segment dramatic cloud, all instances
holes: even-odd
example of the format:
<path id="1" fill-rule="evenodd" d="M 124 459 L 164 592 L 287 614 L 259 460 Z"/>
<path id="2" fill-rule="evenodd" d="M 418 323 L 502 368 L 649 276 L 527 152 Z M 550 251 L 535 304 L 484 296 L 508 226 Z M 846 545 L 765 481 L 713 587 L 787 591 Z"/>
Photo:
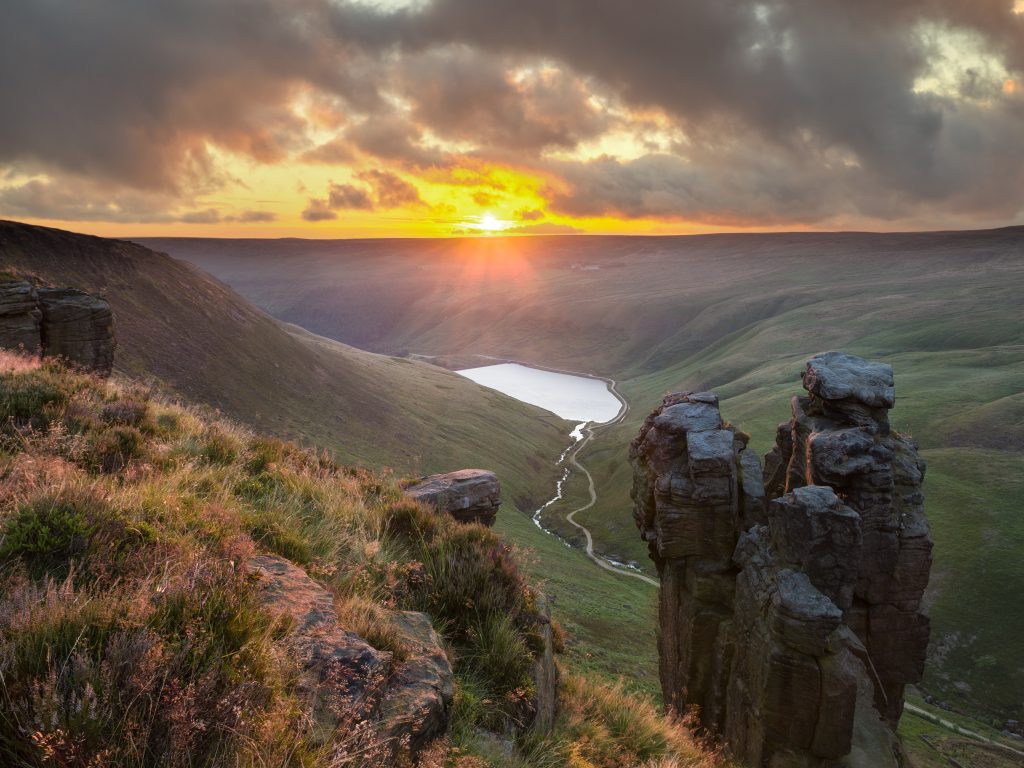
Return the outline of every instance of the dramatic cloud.
<path id="1" fill-rule="evenodd" d="M 356 178 L 368 186 L 364 187 L 346 183 L 338 184 L 331 181 L 326 198 L 310 198 L 302 216 L 306 221 L 314 222 L 336 219 L 336 212 L 343 210 L 369 211 L 402 207 L 415 207 L 425 205 L 415 187 L 394 173 L 378 169 L 372 169 L 356 174 Z"/>
<path id="2" fill-rule="evenodd" d="M 405 206 L 415 206 L 422 205 L 423 201 L 415 187 L 392 172 L 376 169 L 358 173 L 358 179 L 371 185 L 375 191 L 377 208 L 395 208 Z"/>
<path id="3" fill-rule="evenodd" d="M 462 199 L 479 208 L 506 205 L 503 216 L 570 227 L 574 218 L 610 217 L 751 226 L 914 223 L 931 226 L 1024 221 L 1024 17 L 1016 0 L 818 0 L 644 0 L 626 5 L 615 0 L 434 0 L 412 4 L 345 2 L 341 0 L 100 0 L 74 4 L 11 0 L 0 26 L 0 102 L 8 106 L 0 125 L 0 215 L 104 221 L 264 222 L 299 214 L 304 200 L 292 201 L 293 210 L 262 211 L 263 181 L 252 168 L 274 168 L 298 178 L 300 167 L 321 169 L 310 187 L 324 189 L 334 167 L 351 183 L 328 184 L 323 197 L 310 197 L 300 217 L 309 222 L 336 219 L 339 211 L 373 213 L 398 208 L 439 208 L 444 186 L 473 188 Z M 507 194 L 495 169 L 534 178 L 534 197 Z M 214 193 L 229 187 L 244 204 L 225 210 Z"/>

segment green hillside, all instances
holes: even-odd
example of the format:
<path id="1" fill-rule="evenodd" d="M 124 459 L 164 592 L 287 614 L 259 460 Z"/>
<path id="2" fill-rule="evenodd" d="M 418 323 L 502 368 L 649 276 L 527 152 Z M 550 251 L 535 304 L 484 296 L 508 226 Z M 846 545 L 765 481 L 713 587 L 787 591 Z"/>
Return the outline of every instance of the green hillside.
<path id="1" fill-rule="evenodd" d="M 192 401 L 207 404 L 256 429 L 330 449 L 345 461 L 370 466 L 389 466 L 404 474 L 423 474 L 468 466 L 499 468 L 509 497 L 529 508 L 549 486 L 536 480 L 554 476 L 550 463 L 562 450 L 568 425 L 547 413 L 488 390 L 437 367 L 365 352 L 342 344 L 325 342 L 270 318 L 219 282 L 194 267 L 134 244 L 0 221 L 0 270 L 35 276 L 47 283 L 72 286 L 104 295 L 113 305 L 117 326 L 117 370 L 135 378 L 148 378 Z"/>
<path id="2" fill-rule="evenodd" d="M 533 659 L 544 648 L 537 590 L 521 572 L 522 555 L 483 525 L 467 525 L 404 499 L 394 477 L 339 464 L 319 452 L 253 433 L 201 409 L 170 402 L 126 379 L 108 382 L 0 350 L 0 763 L 11 768 L 55 766 L 153 766 L 321 768 L 391 768 L 415 764 L 394 748 L 389 725 L 363 704 L 379 688 L 406 685 L 402 663 L 422 664 L 420 641 L 403 629 L 403 611 L 423 611 L 438 632 L 454 671 L 452 703 L 439 732 L 416 765 L 498 768 L 549 768 L 570 764 L 608 768 L 723 765 L 680 725 L 659 714 L 653 699 L 565 670 L 558 691 L 559 711 L 549 732 L 525 729 L 534 700 Z M 269 554 L 302 567 L 324 590 L 348 643 L 356 632 L 386 668 L 379 678 L 362 679 L 345 667 L 314 679 L 288 638 L 297 619 L 280 609 L 281 589 L 308 603 L 315 634 L 330 610 L 294 579 L 267 599 L 251 564 Z M 336 635 L 313 634 L 316 643 L 337 643 Z"/>
<path id="3" fill-rule="evenodd" d="M 800 391 L 798 374 L 810 353 L 837 348 L 894 364 L 897 382 L 896 427 L 915 436 L 931 466 L 924 486 L 936 544 L 930 601 L 934 643 L 925 688 L 942 700 L 999 718 L 1021 717 L 1024 685 L 1020 638 L 1024 635 L 1024 577 L 1018 565 L 1024 542 L 1021 510 L 1024 439 L 1024 229 L 910 234 L 819 233 L 648 238 L 589 237 L 435 241 L 162 241 L 159 246 L 210 270 L 274 314 L 335 338 L 380 351 L 450 356 L 497 355 L 614 377 L 633 408 L 627 421 L 599 435 L 582 457 L 599 481 L 599 504 L 580 518 L 594 530 L 599 550 L 647 564 L 629 514 L 627 446 L 643 418 L 666 391 L 715 388 L 724 398 L 723 413 L 752 434 L 759 451 L 768 449 L 777 423 L 788 418 L 788 399 Z"/>
<path id="4" fill-rule="evenodd" d="M 106 295 L 117 313 L 117 373 L 155 382 L 159 389 L 214 407 L 251 428 L 329 450 L 342 461 L 375 468 L 390 467 L 400 476 L 475 466 L 494 469 L 501 479 L 505 502 L 496 527 L 524 549 L 524 568 L 555 602 L 554 613 L 570 631 L 566 656 L 576 668 L 598 671 L 611 680 L 625 673 L 636 687 L 657 691 L 654 591 L 596 569 L 580 552 L 568 548 L 535 527 L 526 515 L 552 495 L 556 474 L 553 462 L 565 447 L 569 425 L 541 410 L 523 404 L 435 366 L 368 353 L 273 320 L 226 287 L 194 267 L 138 245 L 0 221 L 0 272 L 32 275 L 49 283 L 74 286 Z"/>

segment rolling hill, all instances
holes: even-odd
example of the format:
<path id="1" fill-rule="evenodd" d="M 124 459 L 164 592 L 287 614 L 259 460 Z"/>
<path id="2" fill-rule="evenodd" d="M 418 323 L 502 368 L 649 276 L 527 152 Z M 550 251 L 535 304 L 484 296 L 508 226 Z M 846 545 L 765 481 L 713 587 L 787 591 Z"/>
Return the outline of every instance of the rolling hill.
<path id="1" fill-rule="evenodd" d="M 786 419 L 803 360 L 813 352 L 837 348 L 894 364 L 897 380 L 896 428 L 914 434 L 931 466 L 924 486 L 937 549 L 929 598 L 934 638 L 925 689 L 942 699 L 997 719 L 1022 715 L 1024 607 L 1019 559 L 1024 543 L 1020 501 L 1024 496 L 1024 227 L 988 231 L 893 234 L 813 233 L 645 238 L 504 238 L 450 241 L 161 240 L 149 242 L 209 270 L 274 315 L 326 336 L 382 353 L 435 355 L 451 364 L 474 361 L 473 355 L 495 355 L 613 377 L 633 408 L 628 420 L 598 435 L 582 457 L 598 480 L 599 504 L 584 517 L 602 551 L 646 566 L 645 554 L 629 517 L 627 445 L 642 419 L 666 391 L 715 388 L 723 398 L 723 414 L 752 434 L 758 451 L 768 450 L 777 423 Z"/>
<path id="2" fill-rule="evenodd" d="M 554 462 L 564 449 L 571 425 L 542 410 L 521 403 L 434 365 L 366 352 L 274 319 L 198 268 L 140 245 L 0 220 L 0 274 L 31 276 L 45 283 L 72 286 L 104 295 L 114 307 L 118 343 L 115 374 L 153 383 L 159 390 L 215 409 L 253 429 L 331 451 L 342 462 L 378 469 L 389 466 L 399 477 L 480 465 L 497 471 L 506 501 L 495 528 L 520 547 L 524 569 L 555 603 L 554 614 L 570 632 L 566 656 L 574 668 L 612 678 L 626 673 L 634 686 L 656 693 L 655 596 L 650 587 L 596 570 L 584 555 L 539 530 L 527 516 L 551 495 L 556 476 Z"/>

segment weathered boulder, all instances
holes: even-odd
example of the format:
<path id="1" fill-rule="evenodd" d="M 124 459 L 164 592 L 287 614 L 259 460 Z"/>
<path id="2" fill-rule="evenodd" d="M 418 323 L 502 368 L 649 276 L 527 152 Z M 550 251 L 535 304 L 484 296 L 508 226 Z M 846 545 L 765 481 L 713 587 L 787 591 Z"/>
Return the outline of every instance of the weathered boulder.
<path id="1" fill-rule="evenodd" d="M 373 726 L 363 732 L 376 735 L 371 748 L 393 754 L 408 750 L 415 753 L 445 730 L 454 693 L 454 679 L 450 662 L 426 614 L 414 612 L 398 612 L 392 617 L 408 656 L 401 664 L 396 664 L 391 653 L 377 650 L 359 636 L 341 627 L 332 595 L 292 562 L 274 555 L 258 555 L 248 559 L 248 570 L 259 577 L 260 600 L 273 612 L 290 618 L 287 647 L 302 671 L 300 690 L 308 699 L 321 739 L 327 742 L 339 727 L 352 728 L 362 722 Z"/>
<path id="2" fill-rule="evenodd" d="M 732 753 L 750 766 L 808 768 L 895 768 L 901 760 L 894 727 L 902 709 L 903 685 L 920 677 L 928 635 L 927 618 L 918 611 L 930 567 L 931 549 L 920 486 L 924 468 L 912 443 L 890 432 L 887 413 L 895 398 L 891 368 L 837 352 L 812 358 L 802 378 L 809 397 L 793 399 L 793 420 L 780 427 L 763 474 L 744 434 L 724 423 L 713 394 L 670 394 L 645 422 L 629 451 L 634 470 L 634 518 L 661 576 L 659 653 L 662 688 L 667 706 L 679 712 L 696 709 L 703 729 L 724 740 Z"/>
<path id="3" fill-rule="evenodd" d="M 73 366 L 105 376 L 112 372 L 116 343 L 111 306 L 104 299 L 70 288 L 37 288 L 27 281 L 0 281 L 0 348 L 20 350 L 33 354 L 40 353 L 46 357 L 61 358 Z"/>
<path id="4" fill-rule="evenodd" d="M 464 469 L 426 477 L 403 489 L 408 498 L 425 504 L 462 522 L 477 522 L 489 526 L 494 524 L 500 503 L 500 486 L 497 476 L 492 472 L 480 469 Z"/>
<path id="5" fill-rule="evenodd" d="M 38 305 L 38 296 L 33 285 L 25 280 L 0 283 L 0 348 L 18 350 L 33 354 L 39 353 L 40 345 L 40 325 L 42 314 Z"/>
<path id="6" fill-rule="evenodd" d="M 116 343 L 113 331 L 113 317 L 110 305 L 106 300 L 72 288 L 42 288 L 38 290 L 40 308 L 42 313 L 41 336 L 43 355 L 50 357 L 59 357 L 76 366 L 108 376 L 112 370 Z"/>
<path id="7" fill-rule="evenodd" d="M 393 742 L 406 744 L 415 752 L 443 733 L 448 723 L 449 708 L 454 696 L 454 677 L 451 665 L 428 616 L 420 612 L 405 611 L 396 613 L 394 621 L 410 657 L 394 670 L 388 681 L 387 691 L 383 699 L 381 717 L 387 735 Z"/>

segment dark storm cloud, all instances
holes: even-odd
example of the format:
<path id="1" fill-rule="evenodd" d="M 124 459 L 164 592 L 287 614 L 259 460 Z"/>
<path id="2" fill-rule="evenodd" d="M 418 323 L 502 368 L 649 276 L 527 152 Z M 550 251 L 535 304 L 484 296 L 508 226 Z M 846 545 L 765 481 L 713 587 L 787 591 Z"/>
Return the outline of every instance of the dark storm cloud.
<path id="1" fill-rule="evenodd" d="M 527 71 L 514 78 L 515 63 L 463 45 L 452 45 L 403 58 L 397 85 L 413 106 L 412 118 L 447 139 L 469 142 L 485 147 L 496 147 L 537 152 L 547 147 L 572 148 L 585 139 L 599 135 L 610 125 L 608 118 L 588 102 L 589 93 L 580 79 L 557 70 Z"/>
<path id="2" fill-rule="evenodd" d="M 206 182 L 214 172 L 207 144 L 225 147 L 269 163 L 304 145 L 303 123 L 287 106 L 297 87 L 308 84 L 344 95 L 349 102 L 373 109 L 378 96 L 365 59 L 349 52 L 344 43 L 324 28 L 330 8 L 324 0 L 102 0 L 63 2 L 13 0 L 5 3 L 0 33 L 0 102 L 6 106 L 0 125 L 0 163 L 15 163 L 108 179 L 139 189 L 187 189 Z"/>
<path id="3" fill-rule="evenodd" d="M 43 208 L 47 199 L 65 213 L 78 206 L 85 218 L 151 216 L 194 207 L 190 198 L 228 182 L 211 148 L 228 149 L 267 164 L 298 156 L 309 162 L 384 162 L 404 170 L 451 169 L 463 158 L 504 161 L 562 179 L 549 190 L 555 209 L 567 213 L 697 217 L 710 221 L 816 222 L 839 216 L 878 218 L 983 214 L 1012 221 L 1024 206 L 1024 82 L 1012 87 L 942 43 L 977 48 L 1003 60 L 1014 80 L 1024 79 L 1024 15 L 1013 14 L 1013 0 L 766 0 L 760 3 L 724 0 L 437 0 L 398 12 L 328 0 L 97 0 L 76 3 L 9 0 L 0 29 L 0 167 L 9 180 L 15 171 L 111 187 L 91 202 L 24 185 L 4 190 L 2 213 Z M 566 160 L 581 143 L 630 126 L 647 157 Z M 330 218 L 341 208 L 373 209 L 390 194 L 366 179 L 349 197 L 313 199 L 303 215 L 309 220 Z M 299 93 L 310 93 L 338 127 L 334 140 L 312 142 L 308 120 L 291 107 Z M 684 140 L 670 147 L 645 136 L 634 112 L 664 114 Z M 938 66 L 942 88 L 915 87 Z"/>
<path id="4" fill-rule="evenodd" d="M 1021 211 L 1024 173 L 1024 121 L 1020 96 L 1005 96 L 996 88 L 986 104 L 972 104 L 969 93 L 939 95 L 915 90 L 916 78 L 926 73 L 934 54 L 921 32 L 925 24 L 978 37 L 981 47 L 1002 56 L 1018 76 L 1024 64 L 1024 16 L 1013 14 L 1013 0 L 870 0 L 853 4 L 839 0 L 769 0 L 759 3 L 712 0 L 649 0 L 625 6 L 616 0 L 492 0 L 435 0 L 419 12 L 405 11 L 386 16 L 359 9 L 343 15 L 373 45 L 396 44 L 411 52 L 436 51 L 458 44 L 499 57 L 532 57 L 561 63 L 634 107 L 663 109 L 699 140 L 705 132 L 726 130 L 789 158 L 810 138 L 822 149 L 850 153 L 858 170 L 831 176 L 825 166 L 812 167 L 810 177 L 782 166 L 767 186 L 757 165 L 750 168 L 754 199 L 780 183 L 786 190 L 824 182 L 832 193 L 862 193 L 848 200 L 854 210 L 867 209 L 878 194 L 897 201 L 906 212 L 925 204 L 962 211 L 995 203 L 1008 215 Z M 630 188 L 630 202 L 646 198 L 654 204 L 627 205 L 621 210 L 670 216 L 670 200 L 685 201 L 699 184 L 723 185 L 713 175 L 735 171 L 733 154 L 700 156 L 697 163 L 671 161 L 662 169 L 653 168 L 657 156 L 614 167 L 603 160 L 571 169 L 577 193 L 596 198 L 602 184 L 616 194 L 605 202 L 618 204 L 628 185 L 652 182 L 665 194 Z M 756 215 L 763 205 L 744 205 L 744 189 L 730 205 Z M 601 206 L 595 198 L 589 206 L 563 201 L 565 209 Z M 431 114 L 420 107 L 421 117 L 436 119 L 451 117 Z M 961 72 L 963 85 L 971 84 L 971 72 Z M 680 216 L 693 206 L 679 205 Z M 849 175 L 859 176 L 851 190 Z"/>

